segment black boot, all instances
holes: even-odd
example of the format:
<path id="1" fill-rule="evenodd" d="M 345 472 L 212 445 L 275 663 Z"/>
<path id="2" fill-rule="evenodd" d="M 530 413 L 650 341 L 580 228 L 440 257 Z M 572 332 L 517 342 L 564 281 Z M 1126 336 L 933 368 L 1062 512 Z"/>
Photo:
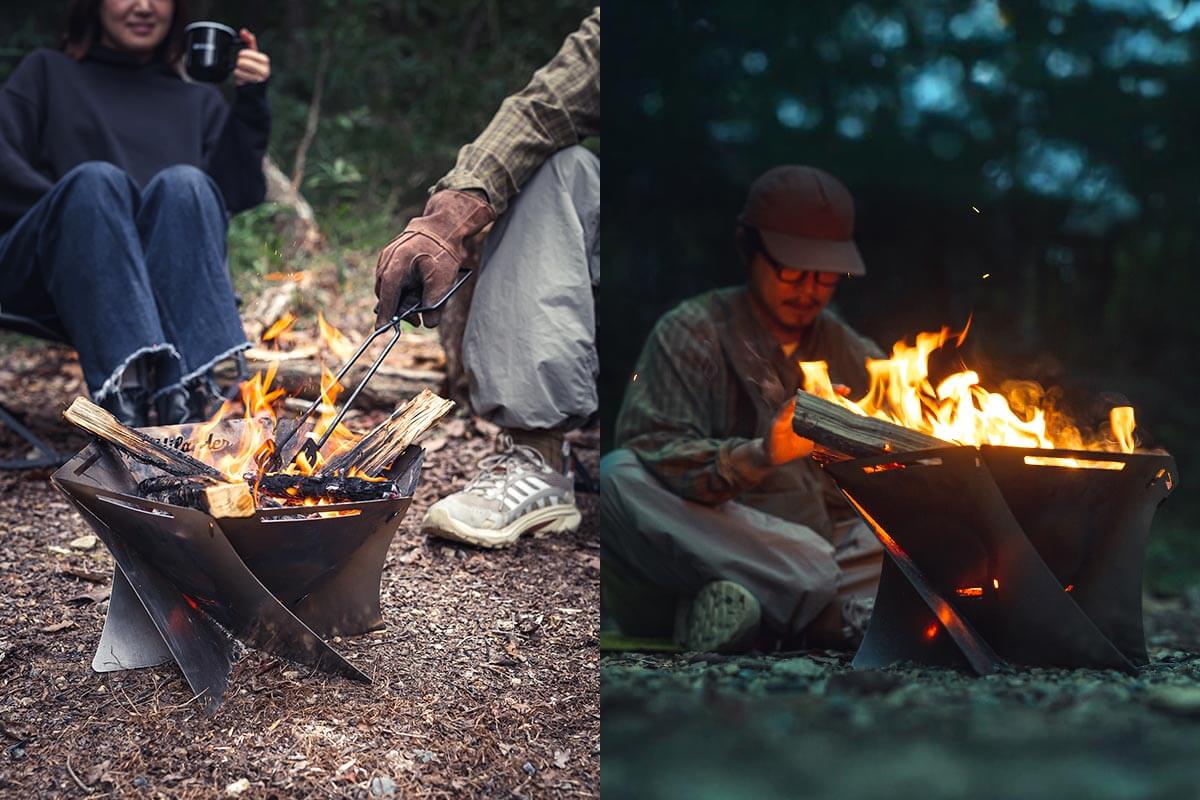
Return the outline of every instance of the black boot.
<path id="1" fill-rule="evenodd" d="M 121 387 L 107 396 L 98 405 L 112 413 L 120 423 L 128 427 L 135 428 L 146 427 L 148 423 L 149 400 L 148 393 L 143 387 L 137 386 Z"/>
<path id="2" fill-rule="evenodd" d="M 208 381 L 201 379 L 186 386 L 180 386 L 159 394 L 156 399 L 155 406 L 158 416 L 158 424 L 163 425 L 185 424 L 207 421 L 214 410 L 216 395 Z"/>
<path id="3" fill-rule="evenodd" d="M 188 392 L 181 385 L 157 395 L 154 403 L 159 425 L 177 425 L 192 421 L 188 401 Z"/>

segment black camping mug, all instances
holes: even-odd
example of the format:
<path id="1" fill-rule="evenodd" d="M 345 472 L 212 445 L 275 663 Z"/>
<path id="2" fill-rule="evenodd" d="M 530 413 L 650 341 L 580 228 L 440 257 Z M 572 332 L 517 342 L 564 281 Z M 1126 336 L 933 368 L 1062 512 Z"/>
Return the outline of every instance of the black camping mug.
<path id="1" fill-rule="evenodd" d="M 233 28 L 219 23 L 208 21 L 190 23 L 185 29 L 185 70 L 193 80 L 215 83 L 224 82 L 235 69 L 237 55 L 245 45 Z"/>

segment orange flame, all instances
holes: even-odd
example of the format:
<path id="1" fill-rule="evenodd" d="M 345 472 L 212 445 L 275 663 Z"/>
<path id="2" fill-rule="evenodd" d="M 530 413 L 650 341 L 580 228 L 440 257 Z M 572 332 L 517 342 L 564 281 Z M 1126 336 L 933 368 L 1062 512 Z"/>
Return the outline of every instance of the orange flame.
<path id="1" fill-rule="evenodd" d="M 272 447 L 278 419 L 276 407 L 288 394 L 284 388 L 272 388 L 278 367 L 278 362 L 271 362 L 265 373 L 261 371 L 240 385 L 240 403 L 226 400 L 212 418 L 196 427 L 191 437 L 194 456 L 214 467 L 230 480 L 238 481 L 257 471 L 256 454 Z M 359 437 L 339 422 L 313 463 L 302 454 L 282 471 L 286 474 L 310 475 L 320 469 L 330 458 L 354 445 Z M 317 441 L 328 430 L 336 414 L 336 402 L 344 389 L 329 369 L 323 365 L 321 371 L 319 413 L 308 435 Z M 232 416 L 241 405 L 242 428 L 240 437 L 235 447 L 219 452 L 196 446 L 207 440 L 220 424 Z M 335 355 L 347 345 L 354 347 L 343 334 L 320 316 L 318 320 L 322 344 Z M 277 322 L 262 338 L 268 340 L 289 329 L 295 323 L 295 316 L 288 314 Z M 303 505 L 316 505 L 330 502 L 323 498 L 305 498 Z M 355 472 L 353 477 L 368 477 Z M 380 481 L 386 478 L 371 478 Z"/>
<path id="2" fill-rule="evenodd" d="M 318 311 L 318 323 L 322 345 L 340 362 L 348 360 L 356 350 L 356 346 L 338 329 L 326 321 L 322 313 Z"/>
<path id="3" fill-rule="evenodd" d="M 291 312 L 287 312 L 272 324 L 261 336 L 262 341 L 267 342 L 274 340 L 283 333 L 291 329 L 297 320 L 297 317 Z"/>
<path id="4" fill-rule="evenodd" d="M 1077 428 L 1029 398 L 1014 394 L 1010 399 L 984 388 L 977 372 L 964 368 L 933 384 L 928 366 L 930 356 L 951 340 L 961 345 L 971 324 L 969 319 L 966 327 L 957 334 L 944 327 L 939 331 L 918 333 L 912 346 L 903 340 L 896 342 L 890 358 L 866 360 L 870 386 L 863 397 L 855 401 L 836 393 L 825 362 L 799 362 L 805 391 L 860 415 L 877 418 L 959 444 L 972 445 L 986 444 L 1049 449 L 1085 449 L 1084 439 Z M 1113 408 L 1111 415 L 1112 440 L 1099 441 L 1087 448 L 1133 453 L 1135 420 L 1132 407 Z M 1114 462 L 1113 470 L 1124 465 Z"/>

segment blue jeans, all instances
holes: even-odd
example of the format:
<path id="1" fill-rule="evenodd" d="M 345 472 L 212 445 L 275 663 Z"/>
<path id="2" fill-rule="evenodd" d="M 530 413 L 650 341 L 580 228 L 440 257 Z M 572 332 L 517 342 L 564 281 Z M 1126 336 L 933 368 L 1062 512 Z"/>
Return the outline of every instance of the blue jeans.
<path id="1" fill-rule="evenodd" d="M 161 171 L 142 189 L 121 169 L 105 162 L 87 162 L 70 171 L 7 232 L 0 235 L 0 307 L 63 331 L 77 351 L 89 391 L 97 402 L 120 387 L 122 374 L 135 360 L 145 358 L 154 369 L 156 389 L 161 392 L 205 375 L 216 363 L 248 348 L 226 266 L 227 215 L 218 187 L 202 170 L 181 164 Z"/>

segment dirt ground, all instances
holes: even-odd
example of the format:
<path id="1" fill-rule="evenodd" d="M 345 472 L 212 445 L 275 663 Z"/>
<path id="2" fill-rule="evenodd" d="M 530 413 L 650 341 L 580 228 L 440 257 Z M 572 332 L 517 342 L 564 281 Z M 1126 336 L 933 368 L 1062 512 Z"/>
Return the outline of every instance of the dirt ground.
<path id="1" fill-rule="evenodd" d="M 175 665 L 100 675 L 89 668 L 105 615 L 112 562 L 102 545 L 83 550 L 71 543 L 91 531 L 48 482 L 49 471 L 0 472 L 0 792 L 7 797 L 499 797 L 596 797 L 599 787 L 598 613 L 599 550 L 594 495 L 580 495 L 585 521 L 577 533 L 522 542 L 508 551 L 484 552 L 427 538 L 417 530 L 425 510 L 440 494 L 465 482 L 478 458 L 490 451 L 492 429 L 469 420 L 450 421 L 429 454 L 418 495 L 391 547 L 381 591 L 386 630 L 333 644 L 374 681 L 367 686 L 251 652 L 236 665 L 225 705 L 211 718 L 199 710 Z M 59 419 L 62 410 L 82 388 L 69 350 L 0 340 L 0 397 L 63 452 L 74 452 L 86 441 Z M 25 451 L 10 432 L 0 428 L 0 458 L 22 457 Z M 592 470 L 596 464 L 595 437 L 583 437 L 581 455 Z"/>
<path id="2" fill-rule="evenodd" d="M 740 657 L 624 654 L 604 655 L 601 664 L 605 796 L 645 798 L 896 798 L 998 800 L 1193 798 L 1200 796 L 1200 597 L 1151 604 L 1147 618 L 1152 664 L 1135 677 L 1110 671 L 1031 669 L 979 678 L 948 670 L 905 667 L 853 672 L 846 654 L 808 653 Z"/>

